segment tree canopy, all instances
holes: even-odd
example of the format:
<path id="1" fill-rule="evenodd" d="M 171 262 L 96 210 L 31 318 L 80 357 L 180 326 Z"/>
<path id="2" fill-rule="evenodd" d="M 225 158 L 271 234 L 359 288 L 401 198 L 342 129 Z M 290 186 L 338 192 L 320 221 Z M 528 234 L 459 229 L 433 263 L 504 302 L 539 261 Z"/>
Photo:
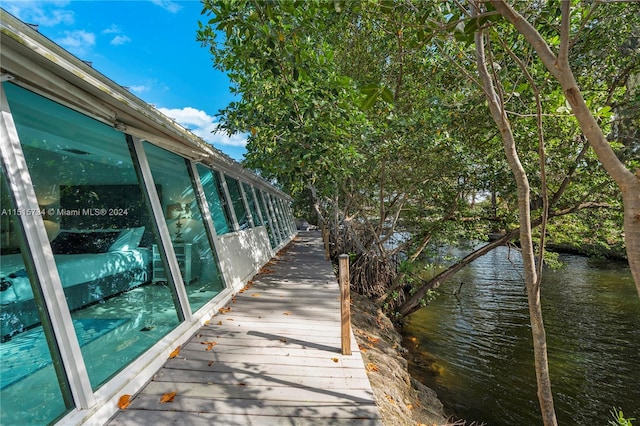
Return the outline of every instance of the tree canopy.
<path id="1" fill-rule="evenodd" d="M 432 291 L 470 262 L 499 245 L 517 240 L 522 248 L 539 386 L 539 397 L 546 426 L 556 424 L 546 361 L 546 346 L 541 314 L 539 285 L 548 242 L 602 256 L 625 251 L 640 295 L 640 4 L 606 1 L 455 1 L 381 0 L 377 1 L 205 0 L 198 38 L 211 49 L 215 66 L 228 74 L 241 99 L 220 112 L 223 130 L 250 134 L 245 163 L 295 196 L 297 212 L 330 228 L 334 255 L 347 252 L 352 256 L 351 288 L 379 300 L 391 315 L 402 318 L 427 303 Z M 465 240 L 487 243 L 436 274 L 429 267 L 431 249 Z"/>
<path id="2" fill-rule="evenodd" d="M 500 134 L 489 116 L 474 57 L 473 34 L 480 28 L 490 28 L 491 71 L 498 76 L 521 159 L 530 179 L 534 216 L 542 213 L 542 164 L 553 216 L 571 212 L 571 218 L 552 219 L 547 229 L 551 239 L 566 246 L 585 241 L 592 252 L 623 251 L 621 194 L 587 143 L 560 86 L 545 69 L 532 45 L 492 7 L 474 20 L 465 2 L 386 1 L 372 2 L 332 1 L 205 1 L 198 38 L 211 49 L 215 66 L 227 73 L 241 99 L 220 112 L 224 130 L 250 134 L 245 164 L 279 183 L 296 197 L 298 211 L 305 216 L 315 213 L 319 220 L 331 226 L 336 251 L 355 254 L 354 287 L 378 297 L 387 297 L 390 288 L 399 288 L 392 305 L 397 307 L 414 287 L 393 285 L 399 263 L 422 258 L 427 247 L 463 239 L 485 239 L 489 233 L 504 233 L 519 227 L 515 183 L 501 147 Z M 638 5 L 583 3 L 574 6 L 571 18 L 571 62 L 591 110 L 612 139 L 609 143 L 632 171 L 638 164 L 637 124 L 638 118 L 638 91 L 632 83 L 638 74 Z M 514 5 L 531 21 L 553 49 L 560 45 L 561 2 L 518 2 Z M 544 135 L 543 163 L 539 143 L 539 131 Z M 401 234 L 400 241 L 388 242 Z"/>

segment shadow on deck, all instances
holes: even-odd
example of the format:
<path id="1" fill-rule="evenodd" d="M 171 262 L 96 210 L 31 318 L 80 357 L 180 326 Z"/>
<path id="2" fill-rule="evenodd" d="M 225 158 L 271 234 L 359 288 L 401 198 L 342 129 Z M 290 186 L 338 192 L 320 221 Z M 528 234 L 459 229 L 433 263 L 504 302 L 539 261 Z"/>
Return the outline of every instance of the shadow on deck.
<path id="1" fill-rule="evenodd" d="M 351 335 L 353 353 L 349 356 L 341 355 L 339 287 L 330 262 L 326 261 L 319 232 L 302 232 L 277 258 L 264 267 L 246 288 L 183 345 L 179 355 L 167 361 L 150 382 L 133 398 L 129 407 L 118 412 L 107 424 L 113 426 L 147 425 L 151 424 L 212 425 L 383 425 L 357 344 Z M 162 394 L 176 392 L 173 402 L 160 403 Z"/>

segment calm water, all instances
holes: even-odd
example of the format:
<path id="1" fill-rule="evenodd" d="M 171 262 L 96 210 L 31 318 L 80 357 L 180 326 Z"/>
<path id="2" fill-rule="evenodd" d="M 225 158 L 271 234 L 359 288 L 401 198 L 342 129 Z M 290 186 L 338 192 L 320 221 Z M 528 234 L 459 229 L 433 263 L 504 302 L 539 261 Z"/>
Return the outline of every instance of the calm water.
<path id="1" fill-rule="evenodd" d="M 424 382 L 437 391 L 441 400 L 462 418 L 484 422 L 488 425 L 542 425 L 537 399 L 533 358 L 526 294 L 519 270 L 521 262 L 518 254 L 503 247 L 478 260 L 441 288 L 441 295 L 427 307 L 413 314 L 404 330 L 405 345 L 413 351 L 413 373 L 421 373 Z M 547 336 L 552 386 L 559 425 L 607 425 L 612 407 L 620 407 L 627 417 L 635 417 L 640 423 L 640 301 L 628 268 L 625 264 L 596 262 L 579 256 L 561 256 L 566 265 L 561 271 L 545 271 L 542 290 L 543 312 Z M 452 294 L 464 282 L 458 299 Z"/>

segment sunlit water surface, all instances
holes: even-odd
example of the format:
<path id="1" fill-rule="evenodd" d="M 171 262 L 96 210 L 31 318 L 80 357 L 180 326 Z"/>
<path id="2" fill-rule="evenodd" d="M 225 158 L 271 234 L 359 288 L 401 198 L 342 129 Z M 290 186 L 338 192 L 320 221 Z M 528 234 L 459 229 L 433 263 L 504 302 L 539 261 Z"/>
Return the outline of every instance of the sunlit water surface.
<path id="1" fill-rule="evenodd" d="M 413 314 L 404 330 L 405 344 L 412 352 L 412 373 L 421 375 L 423 382 L 438 392 L 440 399 L 459 416 L 491 425 L 542 425 L 537 398 L 532 346 L 526 294 L 521 273 L 521 259 L 515 251 L 502 247 L 473 263 L 441 288 L 441 295 L 427 307 Z M 634 417 L 640 421 L 640 300 L 627 265 L 623 263 L 594 261 L 578 256 L 563 255 L 564 269 L 557 271 L 545 271 L 542 289 L 543 313 L 547 337 L 552 387 L 558 420 L 560 425 L 608 425 L 613 407 L 620 407 L 627 417 Z M 460 288 L 458 297 L 452 294 Z"/>

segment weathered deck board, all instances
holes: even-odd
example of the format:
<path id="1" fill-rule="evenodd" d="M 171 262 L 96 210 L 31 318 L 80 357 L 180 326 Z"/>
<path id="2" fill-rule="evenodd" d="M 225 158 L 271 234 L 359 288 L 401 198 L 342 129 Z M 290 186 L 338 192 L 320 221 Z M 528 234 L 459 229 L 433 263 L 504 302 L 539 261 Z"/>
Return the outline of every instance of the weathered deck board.
<path id="1" fill-rule="evenodd" d="M 155 376 L 133 400 L 126 410 L 119 412 L 107 423 L 113 426 L 159 424 L 210 425 L 381 425 L 380 416 L 355 339 L 351 336 L 353 355 L 341 356 L 339 288 L 330 263 L 325 260 L 320 235 L 304 232 L 277 261 L 267 265 L 245 290 L 238 294 L 227 306 L 228 310 L 215 316 L 183 345 L 178 357 L 168 360 Z M 161 396 L 168 392 L 177 392 L 173 402 L 160 403 Z"/>

